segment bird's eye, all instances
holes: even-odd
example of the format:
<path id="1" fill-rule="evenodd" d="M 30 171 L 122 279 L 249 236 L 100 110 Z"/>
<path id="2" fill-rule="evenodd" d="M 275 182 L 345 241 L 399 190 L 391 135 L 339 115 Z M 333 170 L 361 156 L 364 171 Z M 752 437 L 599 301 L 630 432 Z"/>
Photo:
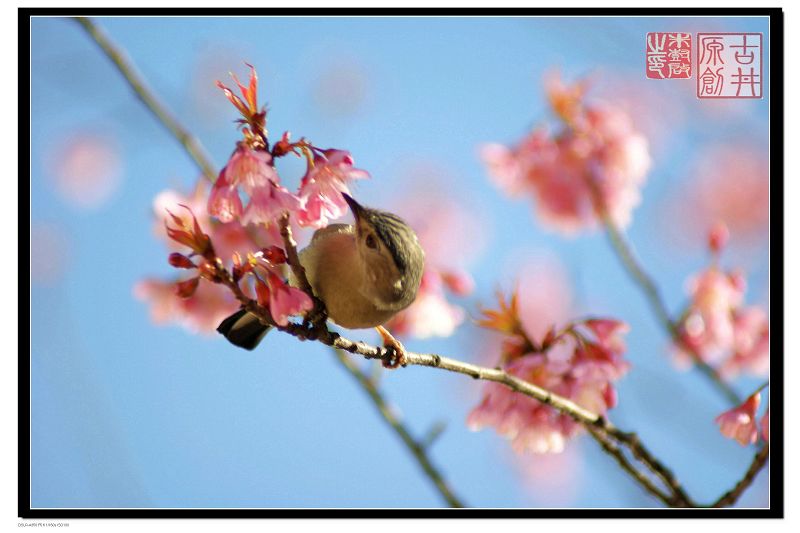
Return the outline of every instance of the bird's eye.
<path id="1" fill-rule="evenodd" d="M 373 249 L 377 248 L 377 242 L 373 234 L 369 234 L 366 238 L 365 243 L 367 247 Z"/>

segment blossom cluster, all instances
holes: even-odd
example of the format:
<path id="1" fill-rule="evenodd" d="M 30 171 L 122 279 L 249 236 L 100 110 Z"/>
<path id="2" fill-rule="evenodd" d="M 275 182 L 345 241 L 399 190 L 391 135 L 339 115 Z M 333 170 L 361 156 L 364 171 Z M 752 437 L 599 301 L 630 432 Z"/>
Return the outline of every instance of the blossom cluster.
<path id="1" fill-rule="evenodd" d="M 279 222 L 285 215 L 296 229 L 322 227 L 346 214 L 349 209 L 343 195 L 349 194 L 352 181 L 370 177 L 366 171 L 356 168 L 350 152 L 338 149 L 320 149 L 304 138 L 294 142 L 287 131 L 271 147 L 267 132 L 266 110 L 257 101 L 258 78 L 254 68 L 250 67 L 250 78 L 247 86 L 233 76 L 241 96 L 221 83 L 216 83 L 242 116 L 238 120 L 243 135 L 210 190 L 201 181 L 190 195 L 165 190 L 155 199 L 154 206 L 161 236 L 166 223 L 171 266 L 193 272 L 190 278 L 170 281 L 152 278 L 141 281 L 134 288 L 134 295 L 151 303 L 151 314 L 155 322 L 176 321 L 195 331 L 212 332 L 219 322 L 238 308 L 239 302 L 218 276 L 222 270 L 218 266 L 230 264 L 235 280 L 244 294 L 268 308 L 277 325 L 287 325 L 289 316 L 302 314 L 313 306 L 309 295 L 285 283 L 285 256 Z M 463 319 L 463 310 L 446 302 L 443 286 L 459 296 L 469 291 L 472 279 L 456 269 L 428 269 L 418 300 L 413 307 L 394 319 L 399 333 L 418 336 L 449 335 Z M 306 170 L 295 192 L 284 187 L 274 161 L 290 154 L 306 158 Z"/>
<path id="2" fill-rule="evenodd" d="M 622 110 L 609 104 L 589 104 L 585 102 L 587 83 L 581 82 L 567 86 L 554 74 L 546 80 L 546 90 L 551 108 L 559 120 L 559 127 L 554 133 L 544 126 L 536 128 L 511 147 L 494 143 L 484 145 L 479 152 L 493 181 L 510 196 L 530 195 L 535 199 L 538 218 L 546 225 L 567 234 L 573 234 L 583 229 L 594 227 L 605 214 L 616 224 L 623 227 L 630 223 L 633 208 L 640 202 L 640 191 L 651 163 L 647 140 L 633 126 L 629 116 Z"/>
<path id="3" fill-rule="evenodd" d="M 539 339 L 532 338 L 525 330 L 519 315 L 517 294 L 513 292 L 508 301 L 500 296 L 498 310 L 484 310 L 480 325 L 504 334 L 501 352 L 501 365 L 506 372 L 572 401 L 584 408 L 602 416 L 617 404 L 617 395 L 613 384 L 627 372 L 629 365 L 623 358 L 625 344 L 622 336 L 628 329 L 627 325 L 617 320 L 596 318 L 573 321 L 558 331 L 553 326 Z M 516 452 L 557 453 L 563 451 L 566 441 L 580 432 L 583 428 L 569 416 L 530 397 L 517 393 L 502 385 L 493 382 L 486 384 L 482 401 L 468 416 L 467 424 L 474 431 L 490 425 L 511 441 Z"/>
<path id="4" fill-rule="evenodd" d="M 746 277 L 739 271 L 725 271 L 719 265 L 719 256 L 728 239 L 728 231 L 724 225 L 718 224 L 710 231 L 708 245 L 713 260 L 707 268 L 690 278 L 688 282 L 689 304 L 678 327 L 679 341 L 674 349 L 678 363 L 685 364 L 693 362 L 695 356 L 715 367 L 723 378 L 731 379 L 742 373 L 760 376 L 766 375 L 769 370 L 769 319 L 764 309 L 759 306 L 745 304 Z"/>

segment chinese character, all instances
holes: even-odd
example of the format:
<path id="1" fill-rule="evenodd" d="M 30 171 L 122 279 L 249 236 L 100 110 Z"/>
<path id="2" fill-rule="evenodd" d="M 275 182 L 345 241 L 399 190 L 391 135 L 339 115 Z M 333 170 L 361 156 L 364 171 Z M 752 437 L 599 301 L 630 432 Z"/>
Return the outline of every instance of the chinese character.
<path id="1" fill-rule="evenodd" d="M 749 65 L 753 63 L 754 57 L 754 52 L 747 53 L 747 48 L 752 48 L 756 49 L 760 48 L 760 44 L 747 46 L 747 34 L 745 34 L 741 36 L 742 38 L 742 45 L 730 45 L 731 48 L 742 48 L 742 52 L 736 51 L 734 57 L 739 64 Z"/>
<path id="2" fill-rule="evenodd" d="M 762 33 L 698 33 L 698 63 L 697 94 L 699 98 L 761 98 L 763 69 L 761 59 Z"/>
<path id="3" fill-rule="evenodd" d="M 722 66 L 713 72 L 708 66 L 701 76 L 698 77 L 698 83 L 702 83 L 702 90 L 699 95 L 712 95 L 717 96 L 721 93 L 724 77 L 721 73 L 723 69 Z"/>
<path id="4" fill-rule="evenodd" d="M 724 45 L 721 41 L 723 37 L 717 36 L 711 37 L 703 37 L 700 42 L 700 47 L 702 54 L 701 58 L 699 59 L 699 63 L 709 63 L 715 66 L 720 63 L 724 63 L 720 54 L 724 47 Z"/>
<path id="5" fill-rule="evenodd" d="M 670 62 L 669 65 L 670 74 L 669 78 L 690 78 L 690 64 Z"/>
<path id="6" fill-rule="evenodd" d="M 751 66 L 749 74 L 742 74 L 742 67 L 738 67 L 738 72 L 733 75 L 733 79 L 731 83 L 736 86 L 736 96 L 740 98 L 740 94 L 742 85 L 749 85 L 750 88 L 749 97 L 756 97 L 757 94 L 760 94 L 760 75 L 755 73 L 753 68 Z M 757 85 L 759 88 L 758 92 L 755 90 Z"/>

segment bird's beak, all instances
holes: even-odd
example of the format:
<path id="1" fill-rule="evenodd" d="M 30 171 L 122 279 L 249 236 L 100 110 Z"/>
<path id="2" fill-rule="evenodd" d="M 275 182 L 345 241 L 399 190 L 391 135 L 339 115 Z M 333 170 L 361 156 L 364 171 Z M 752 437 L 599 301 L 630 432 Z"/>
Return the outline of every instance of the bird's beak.
<path id="1" fill-rule="evenodd" d="M 364 212 L 364 208 L 352 198 L 352 197 L 345 193 L 342 193 L 342 195 L 349 206 L 353 214 L 357 221 L 361 218 L 361 214 Z"/>

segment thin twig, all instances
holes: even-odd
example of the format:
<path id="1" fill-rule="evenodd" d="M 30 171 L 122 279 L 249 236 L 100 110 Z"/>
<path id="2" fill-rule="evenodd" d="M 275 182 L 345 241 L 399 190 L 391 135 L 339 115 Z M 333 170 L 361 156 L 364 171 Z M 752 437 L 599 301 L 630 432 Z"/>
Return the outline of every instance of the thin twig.
<path id="1" fill-rule="evenodd" d="M 87 17 L 73 17 L 77 21 L 111 61 L 122 75 L 136 95 L 158 120 L 161 124 L 165 126 L 181 144 L 202 172 L 204 176 L 212 182 L 217 178 L 213 168 L 214 167 L 199 141 L 186 130 L 160 101 L 138 73 L 132 63 L 126 56 L 123 51 L 114 44 L 100 27 Z"/>
<path id="2" fill-rule="evenodd" d="M 339 350 L 334 349 L 337 359 L 348 372 L 353 376 L 370 398 L 382 417 L 395 432 L 409 450 L 428 478 L 430 478 L 437 490 L 450 507 L 459 508 L 465 507 L 463 503 L 454 493 L 444 478 L 428 457 L 424 446 L 413 437 L 399 418 L 394 414 L 381 393 L 370 378 L 361 371 L 353 361 Z"/>
<path id="3" fill-rule="evenodd" d="M 595 205 L 604 225 L 608 239 L 612 247 L 627 273 L 643 293 L 651 309 L 659 322 L 671 339 L 690 355 L 696 367 L 717 389 L 733 406 L 741 403 L 739 396 L 733 388 L 725 382 L 714 368 L 704 361 L 695 348 L 688 345 L 682 340 L 678 325 L 672 318 L 665 304 L 655 283 L 637 260 L 631 246 L 620 229 L 611 218 L 595 185 L 591 179 L 586 179 L 595 198 Z"/>
<path id="4" fill-rule="evenodd" d="M 734 488 L 727 492 L 709 507 L 717 508 L 732 506 L 752 483 L 757 475 L 764 468 L 769 456 L 769 445 L 765 443 L 755 456 L 750 466 L 742 479 L 736 484 Z"/>
<path id="5" fill-rule="evenodd" d="M 618 441 L 625 444 L 636 459 L 644 465 L 664 483 L 672 493 L 672 500 L 678 507 L 695 507 L 696 505 L 688 495 L 670 469 L 664 465 L 648 450 L 643 446 L 637 434 L 633 433 L 625 433 L 616 428 L 611 431 L 614 438 Z"/>
<path id="6" fill-rule="evenodd" d="M 663 492 L 643 473 L 637 469 L 629 462 L 622 449 L 603 432 L 596 429 L 588 425 L 588 431 L 593 438 L 599 443 L 603 450 L 614 458 L 620 466 L 651 494 L 655 496 L 665 504 L 670 507 L 677 506 L 671 497 Z"/>
<path id="7" fill-rule="evenodd" d="M 287 262 L 299 288 L 311 297 L 314 306 L 311 312 L 306 316 L 306 320 L 313 325 L 317 325 L 325 322 L 327 318 L 327 311 L 323 302 L 316 296 L 310 283 L 307 277 L 305 269 L 300 261 L 290 223 L 290 214 L 286 211 L 278 220 L 285 251 L 287 255 Z"/>

